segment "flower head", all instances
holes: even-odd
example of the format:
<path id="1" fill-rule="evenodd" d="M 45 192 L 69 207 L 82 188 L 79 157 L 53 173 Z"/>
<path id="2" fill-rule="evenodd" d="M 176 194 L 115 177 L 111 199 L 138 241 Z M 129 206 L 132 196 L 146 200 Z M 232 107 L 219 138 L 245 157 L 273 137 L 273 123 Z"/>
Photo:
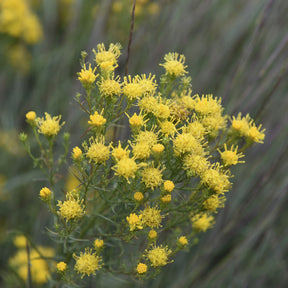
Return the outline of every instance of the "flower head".
<path id="1" fill-rule="evenodd" d="M 186 237 L 184 236 L 182 236 L 178 238 L 178 241 L 179 245 L 183 247 L 183 246 L 187 246 L 188 245 L 188 241 Z"/>
<path id="2" fill-rule="evenodd" d="M 218 149 L 219 154 L 220 152 L 221 158 L 222 160 L 224 165 L 227 166 L 235 165 L 238 163 L 243 163 L 246 161 L 239 161 L 240 157 L 241 158 L 245 156 L 241 153 L 237 154 L 238 146 L 234 147 L 234 145 L 232 145 L 230 150 L 227 150 L 227 146 L 225 142 L 224 147 L 225 150 L 222 152 Z"/>
<path id="3" fill-rule="evenodd" d="M 70 220 L 75 220 L 73 219 L 81 218 L 85 213 L 84 209 L 83 200 L 80 200 L 78 196 L 73 195 L 73 193 L 69 192 L 66 195 L 66 200 L 62 202 L 63 201 L 58 201 L 57 207 L 58 205 L 59 207 L 59 213 L 61 216 L 62 217 L 66 219 L 66 222 Z"/>
<path id="4" fill-rule="evenodd" d="M 118 161 L 117 164 L 111 169 L 115 170 L 115 173 L 120 176 L 125 177 L 129 184 L 129 178 L 135 178 L 135 174 L 137 171 L 139 167 L 140 166 L 136 163 L 134 158 L 124 157 Z"/>
<path id="5" fill-rule="evenodd" d="M 196 96 L 194 106 L 194 110 L 198 113 L 203 116 L 203 115 L 207 116 L 208 115 L 221 115 L 223 108 L 221 104 L 221 98 L 213 97 L 213 95 L 210 94 L 206 95 L 202 95 L 201 99 L 197 94 Z"/>
<path id="6" fill-rule="evenodd" d="M 172 198 L 171 194 L 167 194 L 164 196 L 160 198 L 162 199 L 160 199 L 162 203 L 170 203 L 172 199 Z"/>
<path id="7" fill-rule="evenodd" d="M 195 230 L 200 232 L 204 232 L 208 229 L 213 227 L 214 223 L 214 217 L 204 213 L 205 214 L 198 214 L 192 217 L 191 222 L 192 220 L 192 226 Z"/>
<path id="8" fill-rule="evenodd" d="M 139 83 L 139 79 L 138 77 L 134 77 L 133 80 L 129 74 L 128 77 L 124 77 L 124 79 L 123 94 L 129 99 L 127 100 L 133 101 L 143 96 L 144 92 L 145 92 L 142 85 Z"/>
<path id="9" fill-rule="evenodd" d="M 189 133 L 181 133 L 183 134 L 178 134 L 174 140 L 173 143 L 175 154 L 177 156 L 187 153 L 192 153 L 195 155 L 205 155 L 204 150 L 199 140 L 197 140 L 194 136 Z"/>
<path id="10" fill-rule="evenodd" d="M 122 92 L 122 85 L 120 82 L 120 78 L 118 77 L 114 78 L 114 74 L 113 77 L 107 79 L 103 78 L 101 80 L 98 85 L 100 93 L 106 97 L 111 97 L 120 95 Z"/>
<path id="11" fill-rule="evenodd" d="M 203 202 L 203 207 L 207 210 L 215 213 L 218 208 L 223 208 L 226 200 L 225 196 L 213 195 L 211 196 Z"/>
<path id="12" fill-rule="evenodd" d="M 164 183 L 164 189 L 165 191 L 170 193 L 171 192 L 172 192 L 175 187 L 174 183 L 172 183 L 174 182 L 170 180 L 166 180 Z"/>
<path id="13" fill-rule="evenodd" d="M 148 234 L 148 238 L 152 240 L 156 238 L 157 238 L 157 232 L 154 230 L 150 230 Z"/>
<path id="14" fill-rule="evenodd" d="M 217 163 L 215 164 L 214 164 L 208 169 L 201 173 L 201 180 L 202 184 L 206 185 L 208 188 L 213 190 L 218 194 L 229 191 L 231 184 L 229 180 L 229 177 L 228 172 L 225 172 L 221 170 L 221 166 Z"/>
<path id="15" fill-rule="evenodd" d="M 39 195 L 40 193 L 40 198 L 44 201 L 50 200 L 51 199 L 51 195 L 52 193 L 50 189 L 46 187 L 45 187 L 41 189 Z"/>
<path id="16" fill-rule="evenodd" d="M 61 261 L 62 262 L 58 262 L 57 265 L 57 270 L 60 272 L 64 272 L 66 270 L 67 266 L 67 264 L 65 262 Z"/>
<path id="17" fill-rule="evenodd" d="M 156 207 L 151 207 L 147 206 L 145 208 L 140 215 L 141 217 L 142 224 L 143 226 L 147 226 L 151 228 L 158 228 L 161 226 L 161 222 L 164 217 L 165 216 L 162 216 L 160 212 L 162 212 Z"/>
<path id="18" fill-rule="evenodd" d="M 109 159 L 110 151 L 110 146 L 106 146 L 104 143 L 104 137 L 96 139 L 92 138 L 89 139 L 90 145 L 91 146 L 87 147 L 85 146 L 86 151 L 87 149 L 86 156 L 90 162 L 93 162 L 97 164 L 99 163 L 103 163 L 107 160 Z"/>
<path id="19" fill-rule="evenodd" d="M 263 141 L 265 137 L 265 133 L 264 135 L 265 129 L 261 129 L 262 125 L 261 125 L 258 127 L 253 123 L 250 128 L 248 134 L 248 138 L 254 142 L 259 143 L 264 143 Z"/>
<path id="20" fill-rule="evenodd" d="M 61 126 L 62 126 L 66 123 L 64 122 L 60 125 L 61 116 L 56 116 L 52 118 L 51 115 L 46 112 L 45 113 L 45 118 L 36 118 L 36 123 L 38 128 L 38 132 L 48 137 L 57 135 L 60 130 Z"/>
<path id="21" fill-rule="evenodd" d="M 89 88 L 95 81 L 98 75 L 95 74 L 96 68 L 96 66 L 92 71 L 91 64 L 90 64 L 88 69 L 87 70 L 85 63 L 84 65 L 80 72 L 78 72 L 78 80 L 80 81 L 84 88 Z"/>
<path id="22" fill-rule="evenodd" d="M 169 255 L 173 252 L 166 246 L 164 247 L 160 246 L 156 246 L 147 251 L 146 249 L 146 258 L 150 260 L 151 264 L 154 268 L 167 265 L 167 264 L 172 262 L 173 261 L 169 261 Z"/>
<path id="23" fill-rule="evenodd" d="M 146 273 L 148 268 L 147 269 L 147 265 L 143 263 L 140 263 L 138 264 L 136 269 L 137 273 L 142 274 Z"/>
<path id="24" fill-rule="evenodd" d="M 73 149 L 72 154 L 72 158 L 75 160 L 79 159 L 82 155 L 82 150 L 77 146 L 76 145 Z"/>
<path id="25" fill-rule="evenodd" d="M 93 48 L 93 52 L 95 55 L 95 61 L 98 65 L 102 66 L 100 65 L 108 63 L 111 65 L 117 65 L 117 60 L 121 54 L 120 49 L 121 49 L 121 45 L 119 43 L 115 44 L 113 44 L 111 43 L 108 50 L 106 50 L 105 45 L 102 43 L 97 45 L 97 50 L 96 52 Z"/>
<path id="26" fill-rule="evenodd" d="M 73 257 L 76 261 L 74 268 L 77 273 L 82 274 L 81 277 L 82 279 L 86 274 L 87 276 L 94 275 L 95 275 L 97 270 L 101 269 L 101 264 L 102 258 L 94 253 L 92 253 L 92 249 L 86 248 L 84 253 L 80 251 L 80 256 L 73 254 Z"/>
<path id="27" fill-rule="evenodd" d="M 141 76 L 138 76 L 138 83 L 142 86 L 142 90 L 144 95 L 147 94 L 152 94 L 156 91 L 157 87 L 157 84 L 155 80 L 155 75 L 151 75 L 151 72 L 148 76 L 148 78 L 145 74 L 141 74 Z"/>
<path id="28" fill-rule="evenodd" d="M 164 67 L 166 71 L 166 74 L 176 77 L 183 76 L 183 75 L 188 72 L 184 70 L 188 67 L 184 65 L 185 61 L 185 56 L 183 55 L 179 55 L 179 54 L 175 52 L 173 53 L 169 53 L 164 56 L 165 63 L 159 65 Z"/>
<path id="29" fill-rule="evenodd" d="M 248 113 L 245 117 L 242 117 L 241 111 L 237 116 L 238 117 L 233 116 L 231 121 L 232 123 L 232 130 L 236 132 L 241 136 L 243 136 L 248 137 L 249 135 L 250 125 L 251 119 Z"/>
<path id="30" fill-rule="evenodd" d="M 126 217 L 126 219 L 130 227 L 130 231 L 133 231 L 137 229 L 143 229 L 142 222 L 141 223 L 142 216 L 140 215 L 141 216 L 136 215 L 138 214 L 132 213 L 130 215 Z"/>
<path id="31" fill-rule="evenodd" d="M 121 143 L 119 140 L 118 146 L 114 148 L 113 147 L 112 155 L 117 161 L 121 160 L 123 158 L 129 157 L 129 153 L 128 146 L 124 149 L 122 148 Z"/>
<path id="32" fill-rule="evenodd" d="M 138 142 L 137 142 L 133 145 L 131 145 L 132 147 L 133 154 L 136 160 L 137 159 L 143 160 L 149 158 L 151 153 L 151 149 L 149 143 L 146 141 L 140 141 Z"/>
<path id="33" fill-rule="evenodd" d="M 95 127 L 99 127 L 103 126 L 106 122 L 106 119 L 102 116 L 103 110 L 102 110 L 100 114 L 97 111 L 93 112 L 95 113 L 90 115 L 90 121 L 88 121 L 88 125 L 89 123 L 90 125 Z"/>
<path id="34" fill-rule="evenodd" d="M 163 169 L 161 170 L 158 166 L 157 168 L 152 165 L 149 166 L 144 168 L 142 172 L 142 181 L 145 185 L 147 188 L 151 188 L 153 190 L 159 186 L 163 183 L 162 174 Z"/>
<path id="35" fill-rule="evenodd" d="M 104 244 L 104 241 L 101 239 L 97 238 L 96 240 L 95 238 L 94 245 L 96 249 L 100 249 L 103 248 Z"/>
<path id="36" fill-rule="evenodd" d="M 133 196 L 136 201 L 141 202 L 144 198 L 144 197 L 143 193 L 139 192 L 135 192 Z"/>
<path id="37" fill-rule="evenodd" d="M 34 121 L 36 119 L 36 115 L 35 111 L 30 111 L 26 113 L 26 117 L 27 121 Z"/>

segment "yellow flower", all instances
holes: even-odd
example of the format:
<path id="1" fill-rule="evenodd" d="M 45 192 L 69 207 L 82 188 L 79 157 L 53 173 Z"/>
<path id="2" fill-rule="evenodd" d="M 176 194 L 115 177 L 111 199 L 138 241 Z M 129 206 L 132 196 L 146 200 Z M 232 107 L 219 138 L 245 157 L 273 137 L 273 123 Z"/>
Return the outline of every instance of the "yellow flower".
<path id="1" fill-rule="evenodd" d="M 145 142 L 152 148 L 156 143 L 157 145 L 158 138 L 158 134 L 154 133 L 153 129 L 153 127 L 151 131 L 144 130 L 146 131 L 140 131 L 136 138 L 136 141 L 139 142 Z"/>
<path id="2" fill-rule="evenodd" d="M 90 145 L 90 147 L 86 147 L 87 151 L 86 153 L 86 157 L 92 162 L 92 161 L 97 164 L 102 163 L 109 159 L 110 150 L 110 146 L 106 146 L 104 143 L 104 137 L 97 139 L 91 138 L 89 139 Z"/>
<path id="3" fill-rule="evenodd" d="M 261 129 L 262 125 L 261 125 L 257 128 L 255 124 L 253 123 L 250 128 L 248 134 L 249 140 L 250 138 L 253 142 L 260 143 L 264 143 L 263 141 L 265 137 L 265 133 L 264 135 L 265 129 Z"/>
<path id="4" fill-rule="evenodd" d="M 29 121 L 34 121 L 36 117 L 36 113 L 34 111 L 30 111 L 26 113 L 26 119 Z"/>
<path id="5" fill-rule="evenodd" d="M 114 148 L 113 147 L 112 155 L 117 161 L 121 160 L 123 158 L 129 157 L 129 153 L 128 146 L 124 149 L 122 148 L 121 143 L 119 140 L 118 146 Z"/>
<path id="6" fill-rule="evenodd" d="M 135 114 L 137 113 L 132 114 L 134 115 L 130 117 L 128 116 L 130 115 L 126 114 L 127 115 L 129 119 L 129 123 L 132 129 L 134 128 L 138 129 L 142 127 L 145 123 L 146 122 L 148 121 L 143 119 L 145 118 L 141 115 L 141 111 L 139 115 Z"/>
<path id="7" fill-rule="evenodd" d="M 195 155 L 205 155 L 204 150 L 200 142 L 194 136 L 189 133 L 181 133 L 183 134 L 178 134 L 174 140 L 173 139 L 173 144 L 176 157 L 177 156 L 187 153 L 192 153 Z"/>
<path id="8" fill-rule="evenodd" d="M 145 185 L 147 188 L 151 188 L 153 190 L 159 186 L 163 183 L 162 175 L 162 171 L 164 170 L 160 170 L 159 167 L 155 168 L 155 167 L 150 165 L 150 166 L 147 167 L 143 169 L 142 174 L 142 181 Z"/>
<path id="9" fill-rule="evenodd" d="M 221 98 L 213 97 L 213 95 L 210 94 L 206 95 L 202 95 L 201 99 L 198 95 L 194 96 L 196 97 L 195 99 L 194 108 L 196 112 L 202 115 L 221 115 L 223 108 L 221 104 Z"/>
<path id="10" fill-rule="evenodd" d="M 155 75 L 151 75 L 151 72 L 148 76 L 148 78 L 145 74 L 141 74 L 141 78 L 139 75 L 138 78 L 138 83 L 142 86 L 142 90 L 144 95 L 147 94 L 153 94 L 155 93 L 157 88 L 157 84 L 155 80 Z"/>
<path id="11" fill-rule="evenodd" d="M 76 145 L 73 149 L 72 156 L 73 159 L 75 160 L 79 159 L 82 155 L 82 150 L 77 146 Z"/>
<path id="12" fill-rule="evenodd" d="M 136 270 L 139 274 L 143 274 L 147 272 L 147 265 L 143 263 L 139 263 L 136 269 Z"/>
<path id="13" fill-rule="evenodd" d="M 45 113 L 45 118 L 36 118 L 36 123 L 38 128 L 38 132 L 48 137 L 57 135 L 60 130 L 61 126 L 62 126 L 66 123 L 64 122 L 60 125 L 59 123 L 61 119 L 61 114 L 60 116 L 56 116 L 52 118 L 51 115 L 46 112 Z"/>
<path id="14" fill-rule="evenodd" d="M 154 107 L 153 112 L 153 113 L 157 118 L 166 119 L 170 116 L 170 109 L 168 105 L 161 103 L 159 103 Z"/>
<path id="15" fill-rule="evenodd" d="M 142 223 L 143 226 L 147 226 L 151 228 L 158 228 L 161 226 L 161 222 L 164 217 L 164 216 L 161 215 L 160 210 L 156 207 L 151 207 L 147 206 L 145 208 L 140 215 Z"/>
<path id="16" fill-rule="evenodd" d="M 166 136 L 174 136 L 174 135 L 177 131 L 177 130 L 173 122 L 166 120 L 164 121 L 162 123 L 162 120 L 159 124 L 161 130 L 162 131 L 160 132 Z"/>
<path id="17" fill-rule="evenodd" d="M 147 113 L 153 112 L 156 105 L 158 105 L 158 101 L 154 96 L 147 94 L 149 95 L 146 95 L 142 98 L 138 100 L 138 104 L 139 108 Z"/>
<path id="18" fill-rule="evenodd" d="M 217 194 L 223 194 L 221 193 L 226 192 L 230 189 L 231 185 L 231 184 L 229 180 L 229 176 L 227 171 L 225 172 L 221 171 L 219 163 L 217 163 L 212 165 L 209 169 L 205 170 L 201 175 L 201 183 L 205 185 L 210 189 L 214 190 Z"/>
<path id="19" fill-rule="evenodd" d="M 59 206 L 59 213 L 61 216 L 62 217 L 66 219 L 66 222 L 70 221 L 68 220 L 73 220 L 79 218 L 81 218 L 85 213 L 83 204 L 83 200 L 81 200 L 80 201 L 79 196 L 75 196 L 71 193 L 70 192 L 66 194 L 66 200 L 62 202 L 63 201 L 58 201 L 58 202 L 57 206 Z"/>
<path id="20" fill-rule="evenodd" d="M 88 69 L 87 70 L 85 63 L 84 66 L 81 70 L 81 72 L 78 72 L 78 79 L 82 84 L 84 88 L 89 88 L 95 81 L 98 75 L 99 74 L 95 75 L 96 67 L 92 70 L 91 65 L 92 64 L 90 64 Z"/>
<path id="21" fill-rule="evenodd" d="M 183 167 L 185 170 L 189 170 L 192 171 L 193 174 L 200 175 L 209 168 L 209 163 L 205 157 L 201 155 L 188 154 L 184 157 L 183 162 Z"/>
<path id="22" fill-rule="evenodd" d="M 113 44 L 111 43 L 108 50 L 106 51 L 105 45 L 102 43 L 97 45 L 97 50 L 96 52 L 93 48 L 93 52 L 95 55 L 95 60 L 98 65 L 100 65 L 104 63 L 111 63 L 111 65 L 117 65 L 117 60 L 121 54 L 120 49 L 121 49 L 121 45 L 119 43 L 115 44 Z"/>
<path id="23" fill-rule="evenodd" d="M 235 165 L 238 163 L 243 163 L 246 161 L 239 161 L 240 157 L 241 158 L 245 156 L 241 153 L 237 154 L 238 147 L 237 145 L 234 149 L 234 145 L 231 146 L 231 150 L 227 150 L 227 146 L 225 142 L 224 147 L 225 150 L 222 152 L 218 149 L 217 149 L 220 154 L 224 165 L 227 166 Z"/>
<path id="24" fill-rule="evenodd" d="M 214 115 L 209 115 L 204 117 L 200 120 L 206 131 L 206 135 L 207 134 L 213 138 L 217 137 L 218 133 L 219 130 L 222 129 L 226 128 L 227 123 L 226 122 L 227 117 L 220 114 L 216 114 Z"/>
<path id="25" fill-rule="evenodd" d="M 73 254 L 73 257 L 76 261 L 76 265 L 75 263 L 74 269 L 77 273 L 82 274 L 81 277 L 82 278 L 86 275 L 88 276 L 97 274 L 96 273 L 96 271 L 100 269 L 102 265 L 101 264 L 102 258 L 94 253 L 92 253 L 92 249 L 86 248 L 85 247 L 85 252 L 80 252 L 80 256 Z"/>
<path id="26" fill-rule="evenodd" d="M 23 36 L 22 36 L 25 42 L 26 42 L 29 44 L 35 44 L 39 42 L 43 37 L 43 33 L 41 25 L 40 25 L 38 17 L 35 14 L 29 13 L 28 12 L 22 24 L 23 25 L 22 30 L 23 28 Z"/>
<path id="27" fill-rule="evenodd" d="M 170 193 L 171 192 L 172 192 L 175 187 L 174 183 L 172 183 L 174 182 L 170 180 L 166 180 L 164 183 L 164 189 L 165 191 Z"/>
<path id="28" fill-rule="evenodd" d="M 131 213 L 130 215 L 126 217 L 126 219 L 130 227 L 130 231 L 134 231 L 136 229 L 143 229 L 143 227 L 141 221 L 142 216 L 141 215 L 139 216 L 134 213 Z"/>
<path id="29" fill-rule="evenodd" d="M 166 203 L 170 203 L 172 199 L 171 194 L 166 194 L 165 196 L 161 197 L 161 202 Z"/>
<path id="30" fill-rule="evenodd" d="M 139 202 L 141 202 L 144 198 L 144 197 L 143 193 L 139 192 L 135 192 L 133 197 L 134 197 L 135 200 Z"/>
<path id="31" fill-rule="evenodd" d="M 167 61 L 163 64 L 160 64 L 160 66 L 163 66 L 167 72 L 165 73 L 175 77 L 183 76 L 183 75 L 188 72 L 184 70 L 188 67 L 184 65 L 185 61 L 185 56 L 183 55 L 179 55 L 179 54 L 175 52 L 173 53 L 169 53 L 164 56 L 164 60 Z"/>
<path id="32" fill-rule="evenodd" d="M 30 248 L 30 261 L 28 264 L 28 258 L 26 249 L 19 249 L 15 255 L 9 259 L 9 265 L 15 269 L 22 280 L 23 279 L 26 283 L 28 272 L 27 274 L 28 269 L 28 265 L 30 265 L 31 279 L 35 284 L 42 285 L 48 281 L 51 276 L 49 270 L 49 266 L 46 260 L 55 256 L 55 253 L 53 249 L 48 247 L 36 246 L 37 250 Z"/>
<path id="33" fill-rule="evenodd" d="M 203 202 L 203 207 L 207 210 L 215 213 L 218 208 L 223 208 L 226 200 L 225 196 L 213 195 L 211 196 Z"/>
<path id="34" fill-rule="evenodd" d="M 233 116 L 231 121 L 232 123 L 232 129 L 237 132 L 240 136 L 243 136 L 248 137 L 249 135 L 250 125 L 251 119 L 248 113 L 244 118 L 243 116 L 242 118 L 241 113 L 239 113 L 236 118 Z"/>
<path id="35" fill-rule="evenodd" d="M 154 230 L 150 230 L 148 234 L 148 238 L 152 240 L 156 238 L 157 238 L 157 232 Z"/>
<path id="36" fill-rule="evenodd" d="M 102 79 L 98 85 L 100 93 L 106 97 L 111 97 L 119 95 L 122 93 L 122 88 L 120 82 L 120 78 L 118 77 L 117 76 L 114 80 L 114 74 L 113 77 L 106 79 L 102 78 Z"/>
<path id="37" fill-rule="evenodd" d="M 150 260 L 151 264 L 154 268 L 167 265 L 167 264 L 172 262 L 173 261 L 169 261 L 169 256 L 172 252 L 169 248 L 168 250 L 168 246 L 163 247 L 161 246 L 155 246 L 150 250 L 146 250 L 146 257 Z"/>
<path id="38" fill-rule="evenodd" d="M 94 244 L 95 248 L 99 249 L 103 248 L 104 244 L 104 241 L 101 239 L 97 238 L 96 240 L 95 238 Z"/>
<path id="39" fill-rule="evenodd" d="M 133 154 L 135 158 L 135 159 L 139 159 L 142 160 L 146 159 L 150 157 L 151 151 L 149 143 L 146 141 L 141 141 L 139 142 L 138 142 L 133 145 L 131 145 L 132 147 Z"/>
<path id="40" fill-rule="evenodd" d="M 41 189 L 39 195 L 40 193 L 40 198 L 44 201 L 50 200 L 51 196 L 52 193 L 50 189 L 46 187 L 45 187 Z"/>
<path id="41" fill-rule="evenodd" d="M 192 221 L 192 225 L 193 229 L 194 229 L 199 232 L 204 232 L 208 229 L 213 227 L 214 223 L 214 217 L 212 216 L 208 216 L 208 214 L 198 214 L 194 216 L 193 216 L 191 220 Z"/>
<path id="42" fill-rule="evenodd" d="M 188 124 L 187 129 L 186 127 L 186 132 L 191 134 L 192 135 L 197 139 L 203 139 L 203 138 L 205 135 L 206 130 L 202 123 L 196 120 Z"/>
<path id="43" fill-rule="evenodd" d="M 95 114 L 90 115 L 90 121 L 88 121 L 88 124 L 93 125 L 91 126 L 99 127 L 103 126 L 106 122 L 106 119 L 101 115 L 103 112 L 103 110 L 102 110 L 100 115 L 96 110 L 94 113 Z"/>
<path id="44" fill-rule="evenodd" d="M 153 144 L 152 150 L 154 153 L 159 154 L 163 152 L 165 148 L 164 145 L 160 144 L 155 144 L 154 146 Z"/>
<path id="45" fill-rule="evenodd" d="M 25 248 L 27 243 L 27 238 L 23 235 L 17 235 L 13 240 L 13 244 L 18 248 Z"/>
<path id="46" fill-rule="evenodd" d="M 178 244 L 179 242 L 180 246 L 184 246 L 188 245 L 188 241 L 186 237 L 185 236 L 181 236 L 178 240 Z"/>
<path id="47" fill-rule="evenodd" d="M 115 170 L 116 175 L 123 176 L 130 184 L 129 178 L 135 178 L 135 173 L 136 173 L 138 169 L 138 165 L 137 164 L 133 158 L 124 157 L 118 161 L 116 165 L 111 169 Z"/>
<path id="48" fill-rule="evenodd" d="M 133 80 L 129 74 L 127 78 L 125 75 L 124 79 L 123 94 L 131 101 L 133 101 L 143 96 L 144 92 L 145 92 L 142 86 L 139 82 L 139 78 L 138 77 L 134 77 Z"/>
<path id="49" fill-rule="evenodd" d="M 67 264 L 65 262 L 61 261 L 62 262 L 58 262 L 57 265 L 57 270 L 60 272 L 64 272 L 66 270 L 67 266 Z"/>

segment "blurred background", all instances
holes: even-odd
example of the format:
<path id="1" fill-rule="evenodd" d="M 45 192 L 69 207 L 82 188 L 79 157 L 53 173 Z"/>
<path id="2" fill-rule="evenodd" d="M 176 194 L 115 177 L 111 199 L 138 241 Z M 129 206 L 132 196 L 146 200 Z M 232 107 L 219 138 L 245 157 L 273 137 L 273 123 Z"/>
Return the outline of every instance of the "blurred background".
<path id="1" fill-rule="evenodd" d="M 136 0 L 134 32 L 129 63 L 129 73 L 162 73 L 163 68 L 159 66 L 166 52 L 178 52 L 185 55 L 192 82 L 193 93 L 210 93 L 221 98 L 227 114 L 249 113 L 258 126 L 261 122 L 266 130 L 265 144 L 252 147 L 245 158 L 246 163 L 234 169 L 233 188 L 229 193 L 225 208 L 218 213 L 215 227 L 201 236 L 200 243 L 188 252 L 179 252 L 174 263 L 166 266 L 158 277 L 147 282 L 137 283 L 120 275 L 98 275 L 97 287 L 169 287 L 173 288 L 236 287 L 288 287 L 288 234 L 286 230 L 288 215 L 288 179 L 287 175 L 288 163 L 288 77 L 288 1 L 280 0 Z M 81 89 L 76 73 L 80 70 L 79 60 L 81 51 L 86 50 L 92 58 L 92 49 L 102 42 L 106 44 L 120 42 L 123 48 L 118 71 L 122 77 L 124 73 L 131 18 L 133 0 L 0 0 L 0 210 L 0 287 L 26 287 L 8 264 L 16 249 L 12 239 L 20 232 L 28 236 L 38 245 L 53 246 L 53 242 L 46 236 L 45 227 L 49 225 L 49 215 L 38 197 L 39 189 L 45 185 L 42 173 L 33 168 L 32 162 L 25 153 L 17 137 L 20 132 L 28 130 L 24 115 L 30 110 L 34 110 L 40 116 L 46 111 L 53 115 L 61 114 L 66 123 L 65 128 L 72 131 L 82 115 L 73 98 Z M 71 143 L 78 144 L 81 131 L 72 134 Z M 68 185 L 72 185 L 68 168 L 63 173 Z"/>

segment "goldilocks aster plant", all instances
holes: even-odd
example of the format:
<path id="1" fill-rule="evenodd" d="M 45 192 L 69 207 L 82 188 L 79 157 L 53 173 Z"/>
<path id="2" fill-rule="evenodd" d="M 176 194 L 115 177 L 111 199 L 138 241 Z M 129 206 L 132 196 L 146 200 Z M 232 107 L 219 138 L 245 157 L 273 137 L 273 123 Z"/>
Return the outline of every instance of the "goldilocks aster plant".
<path id="1" fill-rule="evenodd" d="M 52 117 L 46 112 L 44 118 L 37 117 L 33 110 L 26 114 L 27 122 L 31 125 L 40 148 L 40 157 L 32 156 L 26 134 L 21 134 L 21 138 L 35 163 L 47 172 L 51 187 L 43 187 L 40 192 L 40 198 L 47 204 L 56 222 L 50 232 L 62 248 L 59 251 L 57 268 L 62 280 L 71 283 L 78 283 L 81 278 L 107 272 L 128 274 L 133 277 L 146 278 L 151 277 L 160 272 L 162 266 L 172 263 L 176 252 L 198 243 L 197 235 L 213 227 L 215 215 L 218 209 L 224 207 L 226 196 L 232 185 L 230 168 L 239 163 L 243 163 L 244 151 L 254 143 L 263 143 L 265 135 L 261 125 L 257 127 L 249 115 L 243 117 L 240 113 L 232 118 L 224 114 L 221 99 L 210 95 L 193 95 L 184 56 L 177 53 L 167 53 L 161 66 L 166 70 L 157 82 L 155 74 L 129 75 L 122 79 L 114 73 L 120 53 L 120 44 L 111 44 L 107 50 L 103 44 L 99 44 L 94 52 L 95 56 L 93 63 L 86 63 L 87 52 L 82 53 L 81 63 L 82 69 L 77 75 L 85 90 L 84 95 L 78 94 L 76 100 L 85 114 L 87 127 L 83 134 L 84 141 L 72 149 L 71 154 L 75 173 L 81 184 L 75 189 L 67 192 L 64 199 L 59 199 L 61 193 L 55 188 L 56 174 L 65 158 L 68 150 L 68 134 L 64 133 L 64 141 L 65 153 L 55 161 L 53 145 L 62 127 L 61 116 Z M 127 141 L 107 140 L 123 118 L 128 118 L 132 136 Z"/>

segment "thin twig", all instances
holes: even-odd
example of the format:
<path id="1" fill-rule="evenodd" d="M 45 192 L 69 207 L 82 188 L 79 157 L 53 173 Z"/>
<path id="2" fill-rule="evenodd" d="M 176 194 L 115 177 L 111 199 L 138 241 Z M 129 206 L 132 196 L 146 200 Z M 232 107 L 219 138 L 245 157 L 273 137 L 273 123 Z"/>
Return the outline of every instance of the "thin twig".
<path id="1" fill-rule="evenodd" d="M 134 24 L 135 12 L 136 0 L 134 0 L 132 11 L 132 16 L 130 30 L 128 46 L 127 51 L 127 56 L 125 68 L 125 76 L 129 75 L 128 74 L 128 64 L 130 56 L 130 51 L 131 47 L 132 39 Z"/>
<path id="2" fill-rule="evenodd" d="M 27 288 L 32 288 L 31 270 L 31 266 L 30 253 L 30 249 L 29 244 L 27 239 L 26 238 L 26 243 L 27 259 L 28 264 L 27 267 Z"/>

